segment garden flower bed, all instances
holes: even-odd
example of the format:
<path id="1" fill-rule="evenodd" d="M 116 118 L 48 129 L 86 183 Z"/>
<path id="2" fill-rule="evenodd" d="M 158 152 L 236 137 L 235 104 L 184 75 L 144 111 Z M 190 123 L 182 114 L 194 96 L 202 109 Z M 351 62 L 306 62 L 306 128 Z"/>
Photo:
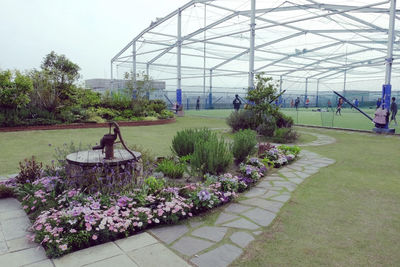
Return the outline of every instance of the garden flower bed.
<path id="1" fill-rule="evenodd" d="M 74 251 L 132 235 L 151 227 L 163 224 L 173 224 L 185 218 L 194 216 L 231 201 L 240 193 L 254 185 L 267 173 L 270 168 L 282 166 L 294 160 L 300 151 L 298 147 L 276 146 L 269 145 L 258 157 L 248 157 L 230 173 L 215 175 L 205 174 L 201 182 L 184 184 L 179 186 L 167 184 L 164 179 L 150 176 L 145 179 L 143 185 L 134 187 L 130 185 L 113 184 L 115 190 L 110 192 L 109 188 L 103 191 L 100 184 L 97 192 L 89 193 L 83 188 L 72 188 L 66 181 L 63 170 L 48 166 L 42 170 L 41 164 L 27 160 L 21 164 L 21 173 L 16 177 L 0 184 L 2 190 L 11 188 L 22 204 L 23 208 L 33 223 L 31 229 L 30 239 L 42 245 L 49 257 L 58 257 Z M 103 177 L 106 184 L 110 177 Z"/>

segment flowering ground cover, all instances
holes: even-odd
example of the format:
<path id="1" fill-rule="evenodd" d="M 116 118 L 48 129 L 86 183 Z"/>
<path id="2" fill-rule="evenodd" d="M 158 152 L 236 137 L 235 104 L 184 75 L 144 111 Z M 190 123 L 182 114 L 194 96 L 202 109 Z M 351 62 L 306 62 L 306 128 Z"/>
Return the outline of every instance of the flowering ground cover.
<path id="1" fill-rule="evenodd" d="M 49 257 L 58 257 L 74 251 L 132 235 L 150 227 L 162 224 L 172 224 L 187 217 L 191 217 L 231 201 L 240 193 L 251 187 L 273 167 L 278 167 L 294 160 L 300 149 L 289 150 L 284 147 L 269 146 L 269 150 L 265 151 L 259 158 L 249 157 L 237 167 L 237 172 L 215 175 L 205 174 L 201 182 L 195 183 L 189 183 L 177 186 L 166 183 L 164 179 L 150 176 L 145 179 L 143 185 L 139 186 L 118 183 L 112 184 L 115 190 L 109 190 L 109 186 L 99 187 L 97 192 L 87 190 L 88 187 L 76 187 L 76 183 L 69 183 L 63 169 L 57 169 L 52 166 L 48 166 L 42 169 L 42 165 L 32 160 L 21 163 L 21 172 L 17 177 L 1 183 L 1 187 L 13 189 L 14 195 L 19 198 L 25 211 L 33 222 L 30 238 L 44 247 Z M 103 177 L 103 181 L 107 183 L 110 179 Z M 274 154 L 274 158 L 269 157 Z"/>

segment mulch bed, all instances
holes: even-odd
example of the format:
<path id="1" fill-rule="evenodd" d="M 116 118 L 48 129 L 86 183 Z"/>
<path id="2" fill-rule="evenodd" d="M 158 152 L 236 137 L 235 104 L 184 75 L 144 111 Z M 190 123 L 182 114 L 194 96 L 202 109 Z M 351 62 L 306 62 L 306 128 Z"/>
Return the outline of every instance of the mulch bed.
<path id="1" fill-rule="evenodd" d="M 50 125 L 28 126 L 6 127 L 0 127 L 0 132 L 9 132 L 22 131 L 43 130 L 54 130 L 71 129 L 94 128 L 102 128 L 110 126 L 108 123 L 75 123 L 73 124 L 66 124 Z M 117 122 L 119 126 L 144 126 L 159 125 L 171 123 L 175 122 L 176 120 L 174 117 L 169 119 L 165 119 L 154 121 L 125 121 Z"/>

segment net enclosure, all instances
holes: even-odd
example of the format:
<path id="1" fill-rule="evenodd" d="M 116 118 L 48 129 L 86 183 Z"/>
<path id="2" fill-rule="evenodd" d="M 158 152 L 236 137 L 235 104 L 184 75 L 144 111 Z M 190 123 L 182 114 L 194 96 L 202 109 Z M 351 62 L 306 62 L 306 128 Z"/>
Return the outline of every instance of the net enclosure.
<path id="1" fill-rule="evenodd" d="M 293 0 L 289 1 L 275 0 L 192 0 L 163 17 L 153 19 L 149 25 L 111 59 L 111 79 L 121 78 L 124 72 L 143 73 L 149 75 L 152 79 L 165 81 L 167 90 L 202 93 L 208 95 L 213 92 L 243 92 L 254 85 L 254 75 L 263 72 L 268 76 L 273 77 L 279 87 L 290 92 L 300 92 L 307 97 L 307 92 L 338 90 L 380 91 L 385 81 L 386 64 L 391 64 L 391 76 L 389 80 L 394 90 L 399 87 L 399 55 L 400 33 L 396 6 L 396 1 L 350 0 L 342 1 L 327 0 L 319 2 L 312 0 Z M 387 55 L 391 45 L 394 54 Z M 391 19 L 393 31 L 392 37 L 390 31 Z"/>

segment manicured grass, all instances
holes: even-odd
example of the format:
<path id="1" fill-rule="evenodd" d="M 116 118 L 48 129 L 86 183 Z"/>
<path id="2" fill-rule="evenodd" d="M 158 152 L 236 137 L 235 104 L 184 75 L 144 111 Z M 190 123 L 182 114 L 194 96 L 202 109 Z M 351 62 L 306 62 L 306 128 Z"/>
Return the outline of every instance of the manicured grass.
<path id="1" fill-rule="evenodd" d="M 108 132 L 108 128 L 94 128 L 92 129 L 55 130 L 41 131 L 34 131 L 16 132 L 0 133 L 0 145 L 1 149 L 0 156 L 0 175 L 9 174 L 18 172 L 18 163 L 25 158 L 29 158 L 33 155 L 40 161 L 48 165 L 54 158 L 55 147 L 62 147 L 64 143 L 70 144 L 72 142 L 77 145 L 81 143 L 85 149 L 98 143 L 102 136 Z M 171 141 L 176 132 L 185 128 L 199 128 L 203 127 L 216 128 L 228 128 L 224 120 L 216 118 L 206 118 L 190 117 L 185 117 L 177 118 L 176 123 L 153 126 L 125 127 L 121 127 L 122 136 L 128 145 L 138 144 L 156 155 L 165 156 L 170 154 Z"/>
<path id="2" fill-rule="evenodd" d="M 308 109 L 299 109 L 298 112 L 294 109 L 281 109 L 285 114 L 291 116 L 296 124 L 323 126 L 332 127 L 347 128 L 365 130 L 372 130 L 374 124 L 366 117 L 357 111 L 350 109 L 342 109 L 342 116 L 336 115 L 333 109 L 329 112 L 312 112 L 313 107 Z M 226 110 L 191 110 L 185 111 L 187 115 L 221 118 L 225 118 L 229 116 L 233 110 Z M 371 109 L 362 110 L 373 118 L 375 110 Z M 393 123 L 389 128 L 395 128 L 396 132 L 400 132 L 400 125 L 396 126 Z M 397 116 L 398 121 L 400 121 L 400 117 Z"/>
<path id="3" fill-rule="evenodd" d="M 366 266 L 396 266 L 400 261 L 400 256 L 398 252 L 400 248 L 400 181 L 399 177 L 400 169 L 400 138 L 393 136 L 379 136 L 354 133 L 350 134 L 329 130 L 322 131 L 311 130 L 337 138 L 336 144 L 317 147 L 307 147 L 307 149 L 336 160 L 335 164 L 320 170 L 320 172 L 306 179 L 293 194 L 291 199 L 283 208 L 275 220 L 245 251 L 241 258 L 236 261 L 233 266 Z"/>

